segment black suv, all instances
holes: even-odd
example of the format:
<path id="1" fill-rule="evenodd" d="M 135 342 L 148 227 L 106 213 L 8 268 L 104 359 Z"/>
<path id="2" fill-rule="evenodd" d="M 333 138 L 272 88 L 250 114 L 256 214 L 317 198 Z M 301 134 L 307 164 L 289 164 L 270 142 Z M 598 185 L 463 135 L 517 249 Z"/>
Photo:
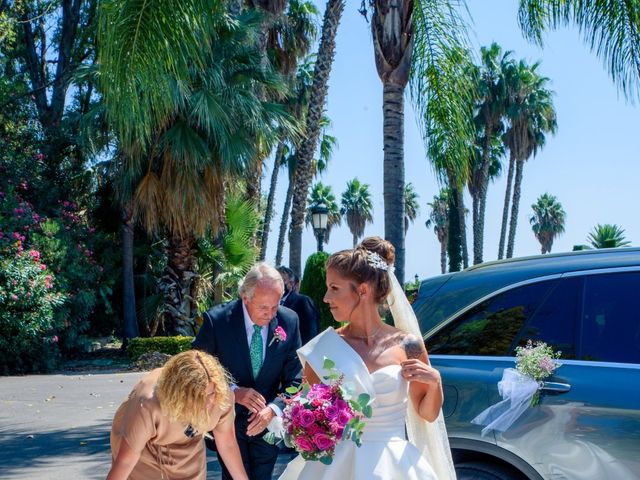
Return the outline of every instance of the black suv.
<path id="1" fill-rule="evenodd" d="M 444 413 L 459 480 L 470 479 L 578 479 L 583 480 L 640 479 L 640 248 L 618 248 L 545 255 L 484 263 L 461 272 L 439 276 L 422 282 L 414 306 L 433 365 L 442 373 L 445 390 Z M 562 351 L 561 366 L 543 385 L 539 406 L 529 408 L 505 433 L 493 432 L 482 438 L 481 427 L 470 422 L 482 411 L 501 400 L 496 387 L 504 369 L 514 367 L 515 348 L 528 340 L 541 340 Z"/>

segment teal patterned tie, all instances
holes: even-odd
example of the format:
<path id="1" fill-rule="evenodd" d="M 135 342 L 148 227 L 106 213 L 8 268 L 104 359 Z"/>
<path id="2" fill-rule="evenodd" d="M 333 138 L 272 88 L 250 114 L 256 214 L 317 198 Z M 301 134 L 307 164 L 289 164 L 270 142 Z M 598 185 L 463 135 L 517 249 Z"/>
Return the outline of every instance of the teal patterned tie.
<path id="1" fill-rule="evenodd" d="M 250 357 L 254 379 L 257 377 L 262 365 L 263 351 L 262 335 L 261 333 L 262 327 L 257 325 L 253 325 L 254 330 L 253 334 L 251 338 L 250 347 Z"/>

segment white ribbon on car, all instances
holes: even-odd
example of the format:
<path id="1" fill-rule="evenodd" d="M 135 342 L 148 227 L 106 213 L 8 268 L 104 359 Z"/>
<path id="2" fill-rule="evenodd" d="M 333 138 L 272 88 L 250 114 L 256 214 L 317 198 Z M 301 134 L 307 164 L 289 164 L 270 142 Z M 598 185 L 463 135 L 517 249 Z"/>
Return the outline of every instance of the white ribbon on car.
<path id="1" fill-rule="evenodd" d="M 512 368 L 508 368 L 504 370 L 502 380 L 498 382 L 498 390 L 503 400 L 492 406 L 486 409 L 473 419 L 471 423 L 479 425 L 485 425 L 481 433 L 483 437 L 492 430 L 503 432 L 507 430 L 525 411 L 530 405 L 533 397 L 540 387 L 540 383 L 529 376 L 523 374 Z"/>

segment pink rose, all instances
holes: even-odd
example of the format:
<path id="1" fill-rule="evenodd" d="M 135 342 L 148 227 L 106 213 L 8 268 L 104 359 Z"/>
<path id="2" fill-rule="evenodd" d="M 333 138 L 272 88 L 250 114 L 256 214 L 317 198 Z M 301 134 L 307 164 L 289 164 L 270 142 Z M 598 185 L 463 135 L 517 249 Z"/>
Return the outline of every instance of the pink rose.
<path id="1" fill-rule="evenodd" d="M 308 439 L 304 437 L 300 436 L 295 439 L 296 444 L 299 449 L 306 452 L 310 452 L 314 450 L 314 447 L 312 442 Z"/>
<path id="2" fill-rule="evenodd" d="M 337 417 L 337 422 L 340 426 L 344 426 L 350 421 L 353 416 L 352 412 L 346 409 L 342 409 L 339 413 Z"/>
<path id="3" fill-rule="evenodd" d="M 331 404 L 325 408 L 324 411 L 325 416 L 330 420 L 334 420 L 338 415 L 340 411 L 340 410 L 335 404 Z"/>
<path id="4" fill-rule="evenodd" d="M 325 415 L 324 411 L 321 409 L 317 409 L 315 410 L 314 411 L 315 421 L 317 422 L 321 422 L 326 418 Z"/>
<path id="5" fill-rule="evenodd" d="M 331 449 L 335 446 L 335 441 L 331 439 L 328 435 L 320 433 L 313 436 L 313 441 L 319 450 L 324 451 Z"/>
<path id="6" fill-rule="evenodd" d="M 310 410 L 305 409 L 300 412 L 299 418 L 300 424 L 303 428 L 307 428 L 315 422 L 315 417 L 314 413 Z"/>

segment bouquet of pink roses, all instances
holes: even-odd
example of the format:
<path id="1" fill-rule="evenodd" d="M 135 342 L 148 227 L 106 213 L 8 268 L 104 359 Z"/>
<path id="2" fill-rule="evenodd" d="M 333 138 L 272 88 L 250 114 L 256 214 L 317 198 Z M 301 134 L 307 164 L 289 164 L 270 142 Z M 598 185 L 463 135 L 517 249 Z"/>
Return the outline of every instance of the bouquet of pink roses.
<path id="1" fill-rule="evenodd" d="M 372 412 L 369 394 L 360 394 L 356 399 L 343 383 L 343 376 L 338 373 L 333 362 L 325 357 L 324 368 L 331 373 L 325 377 L 327 384 L 304 384 L 298 388 L 292 387 L 286 391 L 292 396 L 285 399 L 286 405 L 281 420 L 268 428 L 270 431 L 263 438 L 270 443 L 278 443 L 281 438 L 288 447 L 293 448 L 306 460 L 316 460 L 326 464 L 331 464 L 337 443 L 345 439 L 350 439 L 360 446 L 360 440 L 365 424 L 362 417 L 371 417 Z"/>

